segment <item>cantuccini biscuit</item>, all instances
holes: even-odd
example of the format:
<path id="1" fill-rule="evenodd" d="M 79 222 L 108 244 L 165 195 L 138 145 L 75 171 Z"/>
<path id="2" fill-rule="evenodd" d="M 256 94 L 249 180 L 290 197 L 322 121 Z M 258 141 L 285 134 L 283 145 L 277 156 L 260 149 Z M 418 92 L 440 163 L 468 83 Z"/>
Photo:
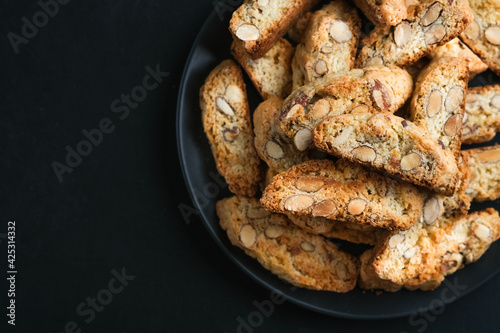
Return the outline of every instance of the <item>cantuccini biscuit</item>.
<path id="1" fill-rule="evenodd" d="M 468 81 L 468 69 L 466 61 L 460 58 L 440 57 L 432 61 L 418 76 L 410 104 L 410 115 L 409 120 L 425 129 L 431 138 L 437 142 L 445 150 L 450 150 L 458 160 L 462 139 L 462 124 L 464 115 L 465 99 L 467 91 Z"/>
<path id="2" fill-rule="evenodd" d="M 500 145 L 472 149 L 463 151 L 463 153 L 468 155 L 469 161 L 469 167 L 470 179 L 466 193 L 471 199 L 471 200 L 480 202 L 490 200 L 497 200 L 500 196 Z"/>
<path id="3" fill-rule="evenodd" d="M 334 0 L 322 8 L 311 15 L 308 25 L 303 34 L 302 42 L 297 45 L 293 63 L 293 71 L 294 75 L 293 86 L 294 90 L 305 84 L 309 83 L 328 74 L 348 71 L 353 68 L 355 60 L 361 25 L 361 21 L 355 8 L 351 6 L 344 0 Z"/>
<path id="4" fill-rule="evenodd" d="M 496 0 L 469 0 L 470 7 L 473 13 L 473 20 L 462 33 L 460 36 L 463 40 L 497 75 L 500 75 L 500 2 Z"/>
<path id="5" fill-rule="evenodd" d="M 314 144 L 319 149 L 340 157 L 389 173 L 414 184 L 426 187 L 441 194 L 452 195 L 455 191 L 458 185 L 459 172 L 455 156 L 449 150 L 445 150 L 434 140 L 430 138 L 428 133 L 420 127 L 404 119 L 388 113 L 380 113 L 376 114 L 364 113 L 362 114 L 351 114 L 329 117 L 316 126 L 314 133 Z"/>
<path id="6" fill-rule="evenodd" d="M 360 42 L 363 46 L 356 60 L 356 67 L 361 67 L 377 65 L 389 65 L 408 66 L 425 56 L 441 45 L 458 36 L 472 20 L 473 15 L 466 0 L 423 0 L 411 12 L 408 17 L 397 25 L 392 27 L 377 26 Z"/>
<path id="7" fill-rule="evenodd" d="M 469 88 L 466 98 L 465 112 L 462 135 L 464 143 L 468 144 L 485 142 L 493 139 L 498 131 L 500 131 L 500 85 L 490 85 L 478 87 Z"/>
<path id="8" fill-rule="evenodd" d="M 231 60 L 225 60 L 210 73 L 200 91 L 200 104 L 204 129 L 210 144 L 217 168 L 228 184 L 231 192 L 239 195 L 254 196 L 260 179 L 260 160 L 255 150 L 253 142 L 253 135 L 245 85 L 240 68 Z"/>
<path id="9" fill-rule="evenodd" d="M 253 59 L 257 59 L 263 56 L 275 43 L 280 38 L 284 35 L 299 17 L 303 13 L 320 1 L 316 0 L 278 0 L 274 1 L 266 0 L 245 0 L 241 6 L 233 13 L 230 23 L 229 29 L 235 41 L 243 45 L 243 47 L 250 55 Z"/>
<path id="10" fill-rule="evenodd" d="M 310 160 L 296 166 L 274 177 L 272 183 L 266 187 L 261 200 L 262 205 L 273 212 L 318 217 L 388 229 L 404 230 L 410 228 L 420 216 L 422 208 L 422 199 L 418 191 L 413 185 L 378 174 L 367 170 L 360 165 L 341 160 L 334 162 L 327 160 Z"/>
<path id="11" fill-rule="evenodd" d="M 357 258 L 340 250 L 333 244 L 321 236 L 308 233 L 292 224 L 284 215 L 274 214 L 263 209 L 257 200 L 237 197 L 231 197 L 219 201 L 216 206 L 221 226 L 227 233 L 232 244 L 244 250 L 246 254 L 258 260 L 260 264 L 281 278 L 297 286 L 317 290 L 325 290 L 339 292 L 346 292 L 354 288 L 359 274 L 359 262 Z"/>
<path id="12" fill-rule="evenodd" d="M 380 278 L 401 285 L 410 290 L 417 289 L 427 290 L 436 288 L 441 283 L 445 276 L 453 273 L 464 265 L 478 260 L 493 242 L 500 237 L 500 219 L 497 211 L 491 208 L 485 210 L 452 218 L 441 218 L 431 224 L 418 221 L 411 229 L 401 232 L 395 232 L 389 235 L 376 247 L 368 264 L 376 275 Z"/>
<path id="13" fill-rule="evenodd" d="M 253 60 L 244 49 L 240 43 L 232 42 L 231 51 L 236 60 L 240 63 L 261 96 L 265 99 L 274 96 L 285 98 L 291 93 L 292 85 L 292 74 L 291 63 L 294 52 L 293 46 L 286 40 L 282 38 L 276 42 L 274 46 L 259 59 Z"/>

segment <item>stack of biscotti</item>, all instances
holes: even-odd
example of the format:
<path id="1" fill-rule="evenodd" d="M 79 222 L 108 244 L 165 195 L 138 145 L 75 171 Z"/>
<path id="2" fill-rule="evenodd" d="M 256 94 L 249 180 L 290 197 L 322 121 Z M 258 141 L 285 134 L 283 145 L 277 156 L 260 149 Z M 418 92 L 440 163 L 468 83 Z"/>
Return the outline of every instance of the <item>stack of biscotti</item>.
<path id="1" fill-rule="evenodd" d="M 500 37 L 499 1 L 456 0 L 391 1 L 355 0 L 355 5 L 345 0 L 246 0 L 234 12 L 229 25 L 233 40 L 230 50 L 235 60 L 224 60 L 209 73 L 200 91 L 200 104 L 203 124 L 219 173 L 224 177 L 233 196 L 219 201 L 216 208 L 221 227 L 226 231 L 230 242 L 280 278 L 303 288 L 342 292 L 358 287 L 389 291 L 434 289 L 449 275 L 465 265 L 477 261 L 500 235 L 500 217 L 494 208 L 470 213 L 471 202 L 500 198 L 500 145 L 464 150 L 461 143 L 482 143 L 493 139 L 500 127 L 500 85 L 469 88 L 470 79 L 489 68 L 497 71 Z M 349 254 L 335 245 L 336 240 L 372 246 L 360 256 Z M 245 83 L 246 77 L 263 99 L 255 110 L 250 110 Z M 376 25 L 362 40 L 362 13 Z"/>

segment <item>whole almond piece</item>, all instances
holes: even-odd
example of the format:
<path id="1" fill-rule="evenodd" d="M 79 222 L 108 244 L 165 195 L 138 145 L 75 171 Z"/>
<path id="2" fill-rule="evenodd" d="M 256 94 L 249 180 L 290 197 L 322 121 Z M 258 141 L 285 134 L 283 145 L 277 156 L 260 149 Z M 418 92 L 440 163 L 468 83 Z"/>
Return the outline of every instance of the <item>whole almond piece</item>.
<path id="1" fill-rule="evenodd" d="M 297 195 L 293 195 L 287 198 L 284 203 L 284 208 L 289 211 L 296 212 L 298 212 L 304 210 L 308 208 L 314 204 L 315 200 L 312 196 L 303 194 L 299 194 Z"/>
<path id="2" fill-rule="evenodd" d="M 442 105 L 442 101 L 443 97 L 441 92 L 439 90 L 435 89 L 430 94 L 428 99 L 426 111 L 429 118 L 433 118 L 435 116 L 441 111 Z"/>
<path id="3" fill-rule="evenodd" d="M 337 20 L 336 20 L 331 23 L 329 30 L 330 35 L 333 39 L 339 43 L 343 43 L 348 41 L 352 39 L 352 33 L 349 27 L 345 22 Z"/>
<path id="4" fill-rule="evenodd" d="M 251 247 L 255 244 L 257 236 L 256 232 L 253 226 L 249 224 L 245 224 L 240 230 L 239 237 L 240 241 L 246 248 L 250 248 Z"/>
<path id="5" fill-rule="evenodd" d="M 260 32 L 258 28 L 255 25 L 246 23 L 239 26 L 236 31 L 236 35 L 240 40 L 245 41 L 250 41 L 257 40 L 260 36 Z"/>
<path id="6" fill-rule="evenodd" d="M 421 21 L 420 21 L 423 26 L 426 27 L 430 25 L 436 21 L 439 17 L 441 13 L 443 8 L 441 3 L 437 2 L 435 2 L 430 6 L 426 12 L 422 17 Z"/>
<path id="7" fill-rule="evenodd" d="M 485 37 L 488 42 L 494 45 L 500 45 L 500 26 L 491 26 L 487 28 L 485 32 Z"/>

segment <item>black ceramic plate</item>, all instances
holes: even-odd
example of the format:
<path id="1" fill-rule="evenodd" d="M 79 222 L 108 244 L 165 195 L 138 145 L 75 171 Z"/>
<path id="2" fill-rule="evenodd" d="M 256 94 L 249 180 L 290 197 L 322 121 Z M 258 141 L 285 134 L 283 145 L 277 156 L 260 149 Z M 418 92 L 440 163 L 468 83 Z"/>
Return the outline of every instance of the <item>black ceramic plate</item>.
<path id="1" fill-rule="evenodd" d="M 282 293 L 289 301 L 318 312 L 339 317 L 363 319 L 377 319 L 407 316 L 423 308 L 432 309 L 440 307 L 445 303 L 449 303 L 470 292 L 485 282 L 500 270 L 500 243 L 493 244 L 488 252 L 476 263 L 470 265 L 447 278 L 440 288 L 433 291 L 402 291 L 395 293 L 384 293 L 380 295 L 357 288 L 350 292 L 344 294 L 314 291 L 300 288 L 294 288 L 289 284 L 281 280 L 259 265 L 256 260 L 246 256 L 242 250 L 231 245 L 224 231 L 220 228 L 215 210 L 216 201 L 230 194 L 217 172 L 207 139 L 203 131 L 199 103 L 199 90 L 209 72 L 223 60 L 231 57 L 230 52 L 231 37 L 227 29 L 230 13 L 226 12 L 224 21 L 214 11 L 204 24 L 193 46 L 185 68 L 179 94 L 177 114 L 177 135 L 180 160 L 186 183 L 192 199 L 200 214 L 202 220 L 210 234 L 221 248 L 234 262 L 238 266 L 258 282 L 270 290 Z M 480 85 L 496 83 L 499 79 L 490 72 L 473 80 L 472 85 Z M 251 83 L 247 80 L 247 88 L 252 111 L 261 101 Z M 500 209 L 500 202 L 498 201 L 472 205 L 475 211 L 490 206 Z M 454 289 L 453 285 L 462 286 Z"/>

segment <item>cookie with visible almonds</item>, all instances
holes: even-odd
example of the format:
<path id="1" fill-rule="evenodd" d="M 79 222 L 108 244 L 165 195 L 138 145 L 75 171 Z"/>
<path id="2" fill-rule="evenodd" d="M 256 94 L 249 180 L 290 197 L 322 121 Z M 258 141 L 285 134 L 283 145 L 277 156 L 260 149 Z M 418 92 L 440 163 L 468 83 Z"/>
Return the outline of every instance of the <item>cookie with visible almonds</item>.
<path id="1" fill-rule="evenodd" d="M 374 114 L 364 113 L 362 114 L 351 114 L 329 117 L 316 126 L 314 133 L 314 143 L 317 148 L 329 153 L 366 166 L 392 174 L 408 182 L 425 187 L 444 195 L 453 195 L 458 185 L 459 171 L 455 157 L 451 152 L 443 149 L 425 130 L 409 121 L 389 113 Z"/>
<path id="2" fill-rule="evenodd" d="M 282 38 L 276 42 L 274 46 L 260 58 L 256 60 L 252 59 L 240 44 L 233 41 L 231 48 L 231 52 L 235 58 L 240 64 L 248 75 L 254 85 L 261 96 L 265 99 L 274 96 L 285 98 L 291 93 L 292 85 L 292 72 L 291 65 L 294 49 L 292 45 L 286 40 Z"/>
<path id="3" fill-rule="evenodd" d="M 328 74 L 348 71 L 352 69 L 354 65 L 361 26 L 361 21 L 355 8 L 351 6 L 344 0 L 334 0 L 322 8 L 311 15 L 308 25 L 303 34 L 302 42 L 297 45 L 294 57 L 293 66 L 293 90 Z"/>
<path id="4" fill-rule="evenodd" d="M 213 70 L 208 76 L 200 90 L 200 105 L 204 130 L 208 138 L 218 171 L 225 179 L 229 186 L 230 191 L 238 195 L 249 196 L 255 195 L 260 178 L 260 160 L 255 150 L 253 142 L 253 135 L 245 85 L 240 68 L 231 60 L 225 60 Z"/>
<path id="5" fill-rule="evenodd" d="M 462 33 L 460 37 L 489 67 L 492 70 L 498 75 L 500 75 L 500 2 L 496 0 L 469 0 L 470 7 L 473 13 L 473 20 Z"/>
<path id="6" fill-rule="evenodd" d="M 438 47 L 458 36 L 472 20 L 473 15 L 466 0 L 424 0 L 417 4 L 407 18 L 395 26 L 390 27 L 384 26 L 377 26 L 360 42 L 363 46 L 356 60 L 356 67 L 363 67 L 377 65 L 388 65 L 409 66 Z"/>
<path id="7" fill-rule="evenodd" d="M 219 217 L 221 226 L 227 233 L 232 244 L 244 250 L 246 254 L 258 260 L 261 265 L 279 277 L 297 286 L 317 290 L 323 290 L 339 292 L 346 292 L 354 288 L 359 274 L 359 262 L 357 258 L 340 250 L 332 243 L 321 236 L 308 233 L 292 224 L 284 215 L 274 214 L 262 208 L 257 199 L 241 198 L 237 196 L 220 200 L 216 205 L 217 213 Z"/>
<path id="8" fill-rule="evenodd" d="M 466 193 L 474 201 L 480 202 L 490 200 L 495 200 L 500 198 L 500 145 L 464 150 L 463 153 L 468 155 L 469 161 L 469 167 L 470 179 Z"/>
<path id="9" fill-rule="evenodd" d="M 468 81 L 468 69 L 467 62 L 461 58 L 441 57 L 432 61 L 418 76 L 410 103 L 410 115 L 409 120 L 425 129 L 428 133 L 430 138 L 439 144 L 443 149 L 451 151 L 458 160 L 462 140 L 461 135 Z"/>
<path id="10" fill-rule="evenodd" d="M 371 258 L 367 260 L 367 270 L 372 272 L 380 279 L 387 280 L 411 290 L 419 289 L 426 290 L 436 289 L 443 280 L 445 276 L 453 273 L 464 265 L 477 261 L 482 256 L 492 243 L 500 237 L 500 219 L 497 211 L 491 208 L 482 211 L 451 218 L 440 218 L 430 224 L 423 221 L 416 222 L 411 229 L 390 234 L 375 248 Z"/>
<path id="11" fill-rule="evenodd" d="M 279 127 L 276 123 L 276 118 L 283 101 L 280 97 L 273 96 L 260 104 L 255 111 L 253 117 L 255 140 L 254 140 L 256 151 L 263 161 L 264 160 L 269 167 L 271 176 L 270 178 L 278 173 L 288 170 L 292 166 L 299 164 L 309 159 L 308 152 L 298 150 L 292 143 L 285 140 L 278 133 Z"/>
<path id="12" fill-rule="evenodd" d="M 356 5 L 368 19 L 377 25 L 388 26 L 395 26 L 408 16 L 408 9 L 417 1 L 407 0 L 354 0 Z"/>
<path id="13" fill-rule="evenodd" d="M 329 116 L 347 113 L 372 112 L 395 112 L 402 106 L 410 96 L 413 90 L 413 78 L 404 70 L 395 66 L 388 67 L 376 67 L 360 69 L 354 69 L 346 73 L 327 75 L 294 91 L 284 102 L 279 115 L 280 126 L 284 135 L 293 139 L 296 146 L 299 150 L 305 150 L 312 147 L 312 132 L 315 126 L 323 119 Z"/>
<path id="14" fill-rule="evenodd" d="M 253 59 L 257 59 L 261 57 L 272 48 L 276 41 L 283 37 L 302 13 L 306 12 L 319 2 L 319 0 L 284 0 L 280 1 L 264 0 L 244 0 L 243 4 L 234 12 L 230 21 L 229 29 L 236 43 L 240 43 L 245 50 Z"/>
<path id="15" fill-rule="evenodd" d="M 346 222 L 333 221 L 329 219 L 321 217 L 302 216 L 290 214 L 287 215 L 291 222 L 310 233 L 323 235 L 328 238 L 332 238 L 344 240 L 356 244 L 363 244 L 376 245 L 387 231 L 385 229 L 373 227 L 369 225 L 362 225 Z"/>
<path id="16" fill-rule="evenodd" d="M 466 98 L 465 112 L 462 135 L 462 141 L 467 144 L 480 143 L 492 140 L 500 129 L 500 85 L 489 85 L 479 87 L 469 88 Z"/>
<path id="17" fill-rule="evenodd" d="M 472 80 L 472 78 L 488 69 L 488 66 L 473 52 L 457 37 L 453 39 L 447 43 L 443 45 L 438 47 L 428 55 L 428 58 L 432 59 L 432 60 L 443 57 L 456 57 L 464 59 L 467 63 L 469 71 L 469 80 Z"/>
<path id="18" fill-rule="evenodd" d="M 261 203 L 265 208 L 274 212 L 306 216 L 321 217 L 331 220 L 366 225 L 388 229 L 403 230 L 410 228 L 420 216 L 422 208 L 422 200 L 418 191 L 413 185 L 387 177 L 367 170 L 358 164 L 353 164 L 343 160 L 335 162 L 328 160 L 310 160 L 296 166 L 274 177 L 272 183 L 266 187 L 261 199 Z"/>

